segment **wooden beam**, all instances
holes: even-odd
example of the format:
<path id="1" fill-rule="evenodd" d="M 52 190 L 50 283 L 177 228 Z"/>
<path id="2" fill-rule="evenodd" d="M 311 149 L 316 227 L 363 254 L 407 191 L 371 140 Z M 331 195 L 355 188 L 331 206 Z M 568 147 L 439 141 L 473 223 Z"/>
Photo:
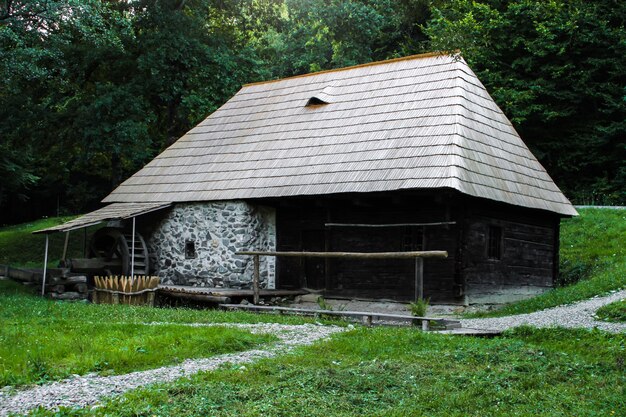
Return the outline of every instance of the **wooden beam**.
<path id="1" fill-rule="evenodd" d="M 65 238 L 62 256 L 61 259 L 64 260 L 66 259 L 67 255 L 69 241 L 70 231 L 67 231 L 65 234 Z"/>
<path id="2" fill-rule="evenodd" d="M 431 226 L 441 226 L 454 225 L 457 223 L 454 221 L 447 221 L 445 222 L 419 223 L 409 223 L 387 224 L 369 224 L 335 223 L 326 223 L 325 226 L 328 227 L 353 227 L 376 228 L 403 227 Z"/>
<path id="3" fill-rule="evenodd" d="M 402 259 L 425 258 L 448 258 L 448 251 L 418 251 L 396 252 L 375 252 L 371 253 L 355 252 L 311 252 L 281 251 L 276 252 L 268 251 L 240 251 L 234 254 L 239 255 L 264 256 L 287 257 L 297 257 L 302 258 L 306 257 L 319 258 L 342 258 L 365 259 Z"/>
<path id="4" fill-rule="evenodd" d="M 423 330 L 428 330 L 428 322 L 434 322 L 451 329 L 460 327 L 460 321 L 441 318 L 415 316 L 399 314 L 374 312 L 350 311 L 339 311 L 316 309 L 295 308 L 274 306 L 263 306 L 232 304 L 220 304 L 220 308 L 228 310 L 242 310 L 261 311 L 281 313 L 290 313 L 302 315 L 327 315 L 351 317 L 362 317 L 363 323 L 367 325 L 372 322 L 373 318 L 409 321 L 415 324 L 422 324 Z"/>
<path id="5" fill-rule="evenodd" d="M 415 259 L 415 300 L 417 301 L 423 299 L 423 293 L 424 295 L 423 286 L 423 258 L 417 257 Z"/>
<path id="6" fill-rule="evenodd" d="M 46 277 L 47 271 L 48 254 L 49 244 L 49 234 L 45 234 L 45 245 L 44 264 L 42 282 L 41 293 L 42 298 L 45 294 Z"/>

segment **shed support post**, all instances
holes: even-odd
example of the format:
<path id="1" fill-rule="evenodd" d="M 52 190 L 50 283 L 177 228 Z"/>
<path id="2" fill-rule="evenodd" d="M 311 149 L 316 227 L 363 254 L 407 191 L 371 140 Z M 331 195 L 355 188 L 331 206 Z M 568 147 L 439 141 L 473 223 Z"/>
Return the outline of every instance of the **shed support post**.
<path id="1" fill-rule="evenodd" d="M 260 262 L 259 255 L 254 255 L 253 258 L 254 265 L 253 286 L 253 302 L 256 306 L 259 302 L 259 294 L 260 266 Z"/>
<path id="2" fill-rule="evenodd" d="M 132 279 L 134 276 L 135 253 L 135 242 L 136 236 L 135 238 L 136 230 L 136 217 L 132 217 L 132 238 L 131 259 L 131 273 L 130 275 Z"/>
<path id="3" fill-rule="evenodd" d="M 50 234 L 46 233 L 45 238 L 45 245 L 44 264 L 42 282 L 41 294 L 42 298 L 45 294 L 46 275 L 47 273 L 48 254 L 49 244 L 49 235 Z"/>
<path id="4" fill-rule="evenodd" d="M 84 230 L 83 239 L 83 257 L 86 258 L 87 256 L 87 227 L 84 227 L 83 230 Z"/>
<path id="5" fill-rule="evenodd" d="M 423 258 L 419 257 L 415 257 L 415 300 L 418 301 L 423 299 Z"/>
<path id="6" fill-rule="evenodd" d="M 67 231 L 65 235 L 65 238 L 63 251 L 61 259 L 64 260 L 66 259 L 67 255 L 69 240 L 70 231 Z"/>

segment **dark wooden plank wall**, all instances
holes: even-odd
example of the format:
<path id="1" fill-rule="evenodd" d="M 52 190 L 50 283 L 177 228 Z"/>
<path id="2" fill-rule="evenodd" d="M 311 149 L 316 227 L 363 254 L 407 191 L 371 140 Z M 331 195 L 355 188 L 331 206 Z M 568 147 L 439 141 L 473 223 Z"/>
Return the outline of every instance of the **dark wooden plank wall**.
<path id="1" fill-rule="evenodd" d="M 424 294 L 434 302 L 458 302 L 460 293 L 459 274 L 455 274 L 458 232 L 456 226 L 397 227 L 391 228 L 325 227 L 325 223 L 354 223 L 375 224 L 440 222 L 453 220 L 454 210 L 448 205 L 436 202 L 433 198 L 421 198 L 416 201 L 371 200 L 345 201 L 305 201 L 285 207 L 277 207 L 277 250 L 314 250 L 367 252 L 417 250 L 447 250 L 451 256 L 445 260 L 426 260 L 424 267 Z M 351 297 L 378 299 L 382 298 L 409 301 L 414 299 L 415 289 L 415 266 L 413 261 L 399 260 L 305 260 L 281 258 L 277 264 L 277 283 L 279 288 L 295 288 L 304 287 L 323 290 L 326 296 Z"/>
<path id="2" fill-rule="evenodd" d="M 499 209 L 497 205 L 483 204 L 484 208 L 469 208 L 464 226 L 464 236 L 462 248 L 462 272 L 465 283 L 465 290 L 469 303 L 501 303 L 523 298 L 540 293 L 553 286 L 553 282 L 558 269 L 558 232 L 559 222 L 558 217 L 543 213 L 523 211 L 506 207 Z M 501 259 L 488 259 L 489 226 L 501 227 Z"/>

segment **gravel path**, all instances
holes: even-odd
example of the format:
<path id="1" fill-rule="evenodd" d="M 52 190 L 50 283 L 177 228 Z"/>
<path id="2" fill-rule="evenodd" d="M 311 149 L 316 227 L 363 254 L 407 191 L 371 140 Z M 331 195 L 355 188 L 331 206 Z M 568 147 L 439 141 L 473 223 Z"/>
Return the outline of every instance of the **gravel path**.
<path id="1" fill-rule="evenodd" d="M 532 313 L 495 318 L 473 319 L 461 319 L 462 327 L 467 328 L 497 330 L 504 330 L 526 324 L 537 327 L 552 327 L 557 326 L 569 328 L 597 328 L 606 331 L 616 333 L 626 332 L 626 323 L 613 323 L 595 320 L 595 314 L 596 310 L 606 304 L 626 298 L 626 290 L 622 290 L 603 297 L 596 297 L 569 305 L 560 306 Z"/>
<path id="2" fill-rule="evenodd" d="M 261 324 L 196 324 L 196 326 L 226 326 L 246 329 L 256 334 L 275 334 L 281 341 L 268 346 L 242 352 L 219 355 L 204 359 L 187 360 L 177 365 L 119 375 L 103 377 L 95 374 L 74 377 L 61 381 L 16 392 L 5 389 L 0 391 L 0 416 L 4 417 L 11 413 L 25 413 L 39 406 L 51 409 L 55 409 L 61 406 L 72 407 L 84 407 L 98 403 L 104 397 L 118 395 L 133 389 L 154 383 L 171 381 L 203 371 L 213 370 L 226 363 L 234 363 L 243 364 L 289 352 L 294 346 L 308 345 L 318 340 L 328 338 L 333 334 L 347 330 L 352 327 L 325 326 L 310 324 L 301 325 Z M 150 323 L 155 326 L 160 323 Z"/>

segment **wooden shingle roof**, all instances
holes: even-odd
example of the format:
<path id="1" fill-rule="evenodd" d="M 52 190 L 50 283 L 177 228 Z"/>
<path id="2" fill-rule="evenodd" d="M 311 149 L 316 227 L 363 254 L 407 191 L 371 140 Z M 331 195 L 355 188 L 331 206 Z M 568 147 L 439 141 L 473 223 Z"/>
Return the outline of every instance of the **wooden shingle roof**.
<path id="1" fill-rule="evenodd" d="M 576 211 L 522 141 L 507 118 L 491 98 L 482 84 L 460 56 L 427 54 L 244 86 L 236 95 L 105 198 L 104 202 L 171 202 L 224 200 L 356 192 L 372 192 L 411 189 L 452 188 L 466 194 L 520 206 L 545 210 L 565 215 L 577 215 Z"/>

